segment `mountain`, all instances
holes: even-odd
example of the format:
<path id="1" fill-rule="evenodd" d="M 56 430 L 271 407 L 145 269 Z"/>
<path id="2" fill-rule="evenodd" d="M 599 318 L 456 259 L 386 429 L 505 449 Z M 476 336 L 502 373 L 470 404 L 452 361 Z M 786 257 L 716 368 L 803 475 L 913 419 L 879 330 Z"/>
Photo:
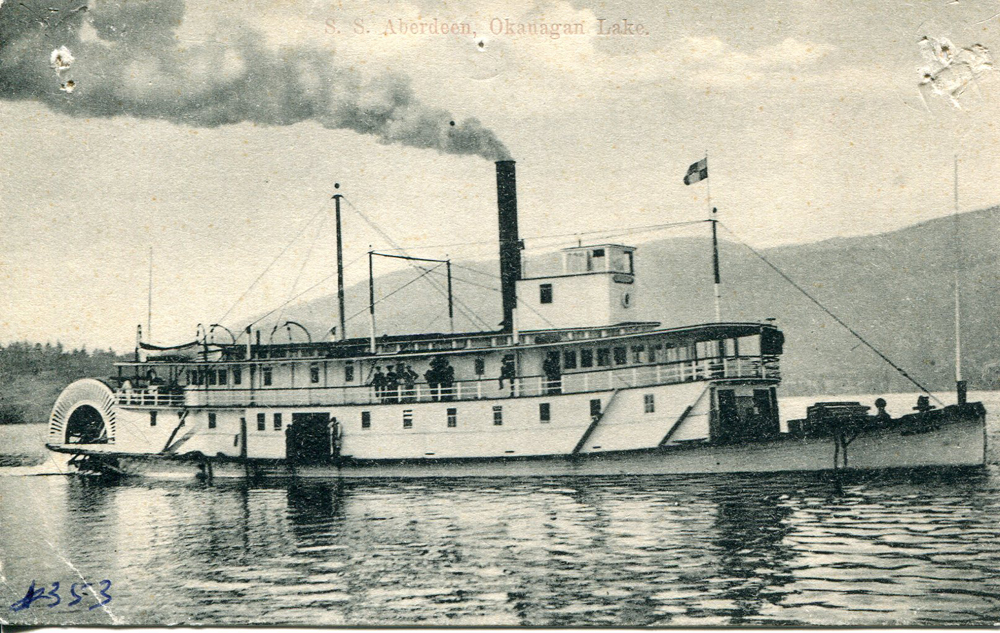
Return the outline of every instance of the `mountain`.
<path id="1" fill-rule="evenodd" d="M 960 249 L 955 249 L 955 217 L 940 218 L 892 232 L 764 249 L 759 253 L 926 388 L 944 390 L 953 388 L 954 356 L 953 285 L 955 261 L 962 260 L 962 276 L 964 376 L 974 389 L 995 389 L 1000 385 L 1000 347 L 995 316 L 1000 314 L 1000 268 L 997 245 L 1000 234 L 1000 206 L 959 215 Z M 760 320 L 773 317 L 787 335 L 783 369 L 785 394 L 908 391 L 912 385 L 743 245 L 723 240 L 720 245 L 724 320 Z M 714 319 L 709 242 L 707 238 L 670 238 L 638 244 L 636 264 L 639 289 L 635 297 L 642 317 L 675 327 Z M 377 333 L 406 333 L 448 331 L 443 267 L 419 278 L 420 271 L 400 271 L 375 278 Z M 458 261 L 454 263 L 457 331 L 475 331 L 495 328 L 501 319 L 497 261 Z M 336 296 L 326 296 L 286 308 L 281 319 L 302 322 L 317 338 L 337 322 Z M 346 295 L 349 336 L 368 336 L 368 289 L 366 283 L 347 288 Z M 554 252 L 527 259 L 527 273 L 536 275 L 558 261 Z M 262 321 L 265 336 L 274 322 Z M 287 335 L 281 329 L 274 335 L 276 341 Z"/>

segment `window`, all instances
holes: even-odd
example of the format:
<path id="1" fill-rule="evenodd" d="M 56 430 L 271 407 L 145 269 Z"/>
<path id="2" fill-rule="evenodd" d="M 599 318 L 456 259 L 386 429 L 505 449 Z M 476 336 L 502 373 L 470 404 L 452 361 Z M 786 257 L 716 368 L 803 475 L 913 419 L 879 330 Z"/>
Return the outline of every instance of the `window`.
<path id="1" fill-rule="evenodd" d="M 551 410 L 550 403 L 539 403 L 539 416 L 540 422 L 544 423 L 548 423 L 551 419 Z"/>
<path id="2" fill-rule="evenodd" d="M 481 357 L 477 357 L 475 360 L 475 374 L 481 376 L 485 374 L 485 359 Z"/>
<path id="3" fill-rule="evenodd" d="M 633 363 L 638 364 L 643 363 L 643 356 L 645 351 L 644 346 L 632 346 L 632 359 Z"/>
<path id="4" fill-rule="evenodd" d="M 577 355 L 575 349 L 570 351 L 565 351 L 563 355 L 563 365 L 564 369 L 575 369 L 577 366 Z"/>
<path id="5" fill-rule="evenodd" d="M 266 431 L 266 417 L 264 413 L 257 413 L 257 431 Z"/>
<path id="6" fill-rule="evenodd" d="M 218 372 L 218 384 L 224 386 L 228 385 L 228 371 L 225 369 L 220 369 Z"/>
<path id="7" fill-rule="evenodd" d="M 696 350 L 697 358 L 714 358 L 719 356 L 721 341 L 701 341 L 696 344 Z"/>
<path id="8" fill-rule="evenodd" d="M 150 426 L 154 428 L 157 424 L 157 411 L 150 411 Z"/>
<path id="9" fill-rule="evenodd" d="M 272 367 L 264 367 L 262 370 L 263 378 L 263 382 L 264 386 L 268 386 L 272 385 Z"/>
<path id="10" fill-rule="evenodd" d="M 503 423 L 502 406 L 498 405 L 493 407 L 493 424 L 496 426 L 501 426 Z"/>
<path id="11" fill-rule="evenodd" d="M 275 413 L 273 416 L 273 427 L 276 432 L 282 430 L 282 413 Z"/>
<path id="12" fill-rule="evenodd" d="M 610 350 L 607 348 L 599 348 L 597 351 L 597 365 L 601 367 L 610 366 Z"/>
<path id="13" fill-rule="evenodd" d="M 447 428 L 453 428 L 457 427 L 457 408 L 447 408 Z"/>
<path id="14" fill-rule="evenodd" d="M 644 412 L 648 414 L 649 413 L 655 413 L 655 405 L 654 394 L 644 394 Z"/>
<path id="15" fill-rule="evenodd" d="M 361 411 L 361 429 L 367 430 L 371 428 L 371 415 L 369 411 Z"/>
<path id="16" fill-rule="evenodd" d="M 621 365 L 626 364 L 628 359 L 627 352 L 627 348 L 623 346 L 619 346 L 614 348 L 614 361 L 616 365 Z"/>
<path id="17" fill-rule="evenodd" d="M 310 383 L 314 384 L 318 383 L 320 378 L 320 370 L 319 365 L 315 364 L 310 364 Z"/>
<path id="18" fill-rule="evenodd" d="M 403 410 L 403 429 L 411 429 L 412 425 L 413 415 L 412 410 Z"/>
<path id="19" fill-rule="evenodd" d="M 353 362 L 346 362 L 344 368 L 344 382 L 354 382 L 355 368 Z"/>
<path id="20" fill-rule="evenodd" d="M 201 371 L 196 369 L 190 373 L 189 382 L 194 385 L 201 385 Z"/>
<path id="21" fill-rule="evenodd" d="M 233 368 L 232 372 L 233 384 L 236 385 L 240 385 L 242 381 L 242 373 L 241 368 Z"/>
<path id="22" fill-rule="evenodd" d="M 217 380 L 216 371 L 213 369 L 209 369 L 207 372 L 207 385 L 213 385 L 217 384 Z"/>
<path id="23" fill-rule="evenodd" d="M 216 428 L 217 424 L 217 414 L 211 411 L 208 415 L 208 429 L 212 429 Z"/>
<path id="24" fill-rule="evenodd" d="M 581 349 L 580 352 L 580 366 L 583 368 L 588 368 L 593 367 L 594 361 L 594 353 L 592 349 Z"/>
<path id="25" fill-rule="evenodd" d="M 649 362 L 654 364 L 663 362 L 663 344 L 656 344 L 650 348 L 649 357 Z"/>
<path id="26" fill-rule="evenodd" d="M 539 288 L 540 292 L 540 304 L 551 304 L 553 301 L 553 289 L 552 284 L 540 284 Z"/>

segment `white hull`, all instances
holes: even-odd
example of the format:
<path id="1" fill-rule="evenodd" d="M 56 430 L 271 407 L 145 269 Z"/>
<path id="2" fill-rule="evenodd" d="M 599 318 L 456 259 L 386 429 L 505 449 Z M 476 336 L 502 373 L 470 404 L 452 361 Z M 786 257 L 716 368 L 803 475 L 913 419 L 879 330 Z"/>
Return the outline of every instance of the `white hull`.
<path id="1" fill-rule="evenodd" d="M 836 451 L 833 437 L 798 438 L 785 434 L 776 439 L 732 445 L 698 444 L 657 449 L 571 456 L 543 456 L 520 458 L 376 460 L 364 462 L 346 461 L 319 465 L 292 466 L 281 460 L 214 458 L 200 461 L 170 457 L 104 453 L 99 459 L 113 461 L 113 469 L 127 474 L 160 477 L 231 477 L 370 478 L 643 475 L 848 470 L 869 470 L 947 467 L 976 467 L 985 465 L 985 416 L 948 416 L 946 421 L 924 428 L 907 425 L 864 431 L 848 445 L 846 463 L 842 452 Z"/>

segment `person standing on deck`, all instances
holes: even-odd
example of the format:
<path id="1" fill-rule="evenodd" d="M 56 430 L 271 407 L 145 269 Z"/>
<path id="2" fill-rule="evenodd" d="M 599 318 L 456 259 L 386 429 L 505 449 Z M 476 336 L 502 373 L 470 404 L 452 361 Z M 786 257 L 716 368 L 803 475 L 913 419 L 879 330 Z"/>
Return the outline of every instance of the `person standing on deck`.
<path id="1" fill-rule="evenodd" d="M 499 388 L 503 391 L 505 384 L 505 380 L 509 380 L 511 395 L 513 395 L 515 374 L 516 373 L 514 356 L 512 354 L 508 354 L 503 357 L 501 365 L 501 371 L 499 379 Z"/>
<path id="2" fill-rule="evenodd" d="M 371 382 L 377 400 L 382 401 L 384 396 L 384 392 L 386 385 L 386 378 L 380 366 L 376 366 L 375 372 Z"/>

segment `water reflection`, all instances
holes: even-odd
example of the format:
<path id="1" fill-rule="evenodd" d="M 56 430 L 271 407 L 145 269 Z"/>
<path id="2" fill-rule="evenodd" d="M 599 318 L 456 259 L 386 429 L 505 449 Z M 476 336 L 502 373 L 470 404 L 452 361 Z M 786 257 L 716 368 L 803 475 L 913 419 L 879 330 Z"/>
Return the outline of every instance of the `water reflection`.
<path id="1" fill-rule="evenodd" d="M 116 581 L 115 613 L 126 622 L 313 624 L 687 625 L 981 623 L 1000 616 L 996 596 L 1000 590 L 1000 499 L 997 473 L 844 478 L 842 485 L 815 475 L 736 477 L 666 477 L 245 483 L 101 482 L 71 478 L 0 479 L 0 494 L 9 499 L 46 497 L 48 520 L 58 529 L 54 546 L 72 554 L 72 563 L 88 574 L 105 574 Z M 29 582 L 37 569 L 56 566 L 44 542 L 4 505 L 1 518 L 22 540 L 0 535 L 5 552 L 16 551 L 39 560 L 4 565 L 11 586 Z"/>

